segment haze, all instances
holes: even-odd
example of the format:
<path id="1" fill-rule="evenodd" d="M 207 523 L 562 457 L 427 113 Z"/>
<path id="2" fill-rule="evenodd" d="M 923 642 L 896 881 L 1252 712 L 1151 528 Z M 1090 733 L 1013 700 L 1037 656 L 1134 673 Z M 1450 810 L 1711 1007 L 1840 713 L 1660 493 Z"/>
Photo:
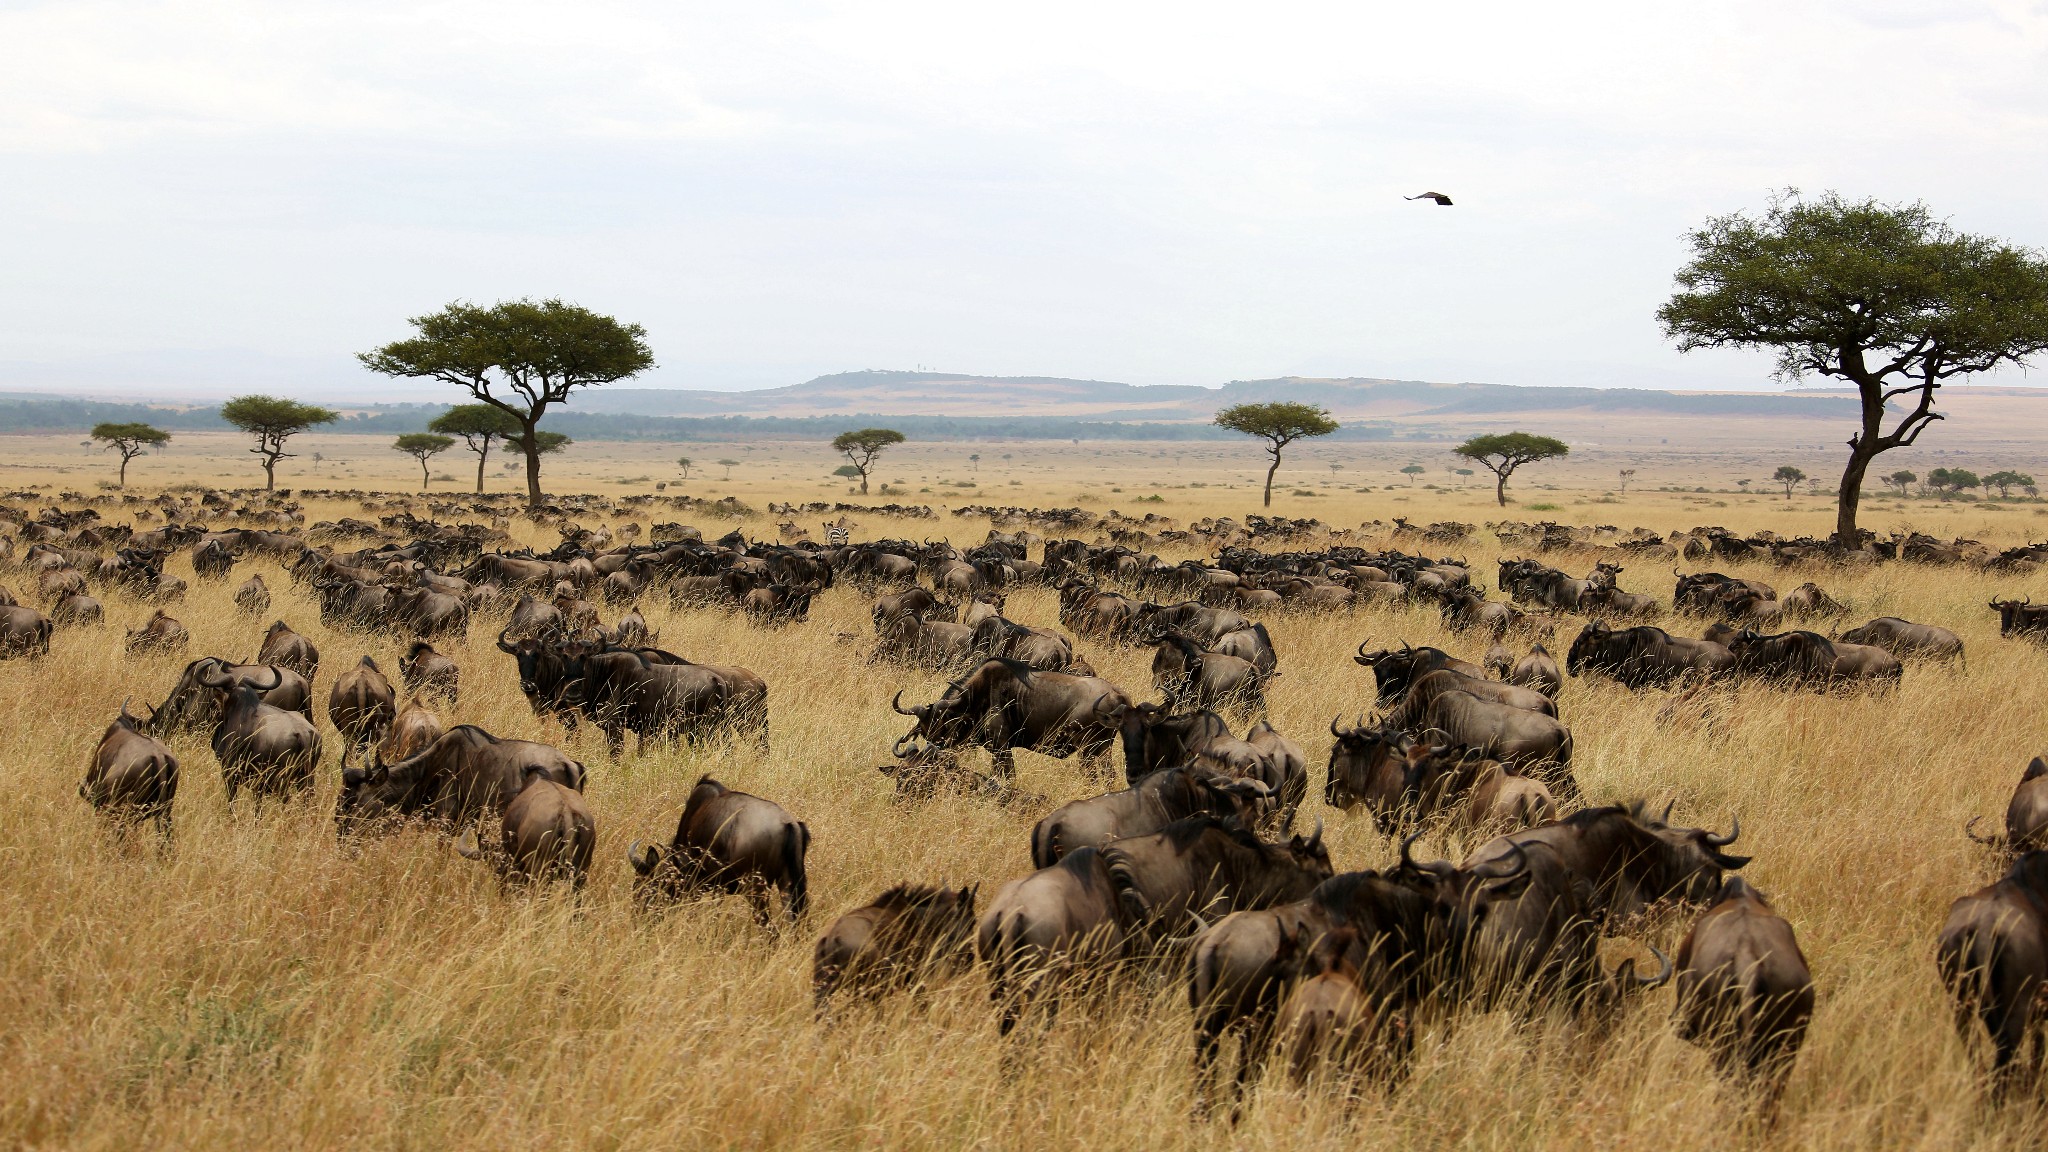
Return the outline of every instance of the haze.
<path id="1" fill-rule="evenodd" d="M 942 4 L 158 4 L 0 3 L 0 388 L 211 394 L 235 387 L 389 396 L 349 355 L 405 333 L 404 318 L 454 300 L 556 294 L 646 325 L 661 365 L 641 386 L 739 388 L 787 384 L 833 370 L 886 367 L 1198 384 L 1291 374 L 1666 387 L 1771 388 L 1765 356 L 1677 356 L 1652 323 L 1689 229 L 1710 214 L 1758 206 L 1779 186 L 1928 201 L 1961 228 L 2048 245 L 2040 191 L 2048 176 L 2048 6 L 2029 3 L 1265 5 Z M 1457 198 L 1448 210 L 1400 199 L 1428 188 Z"/>

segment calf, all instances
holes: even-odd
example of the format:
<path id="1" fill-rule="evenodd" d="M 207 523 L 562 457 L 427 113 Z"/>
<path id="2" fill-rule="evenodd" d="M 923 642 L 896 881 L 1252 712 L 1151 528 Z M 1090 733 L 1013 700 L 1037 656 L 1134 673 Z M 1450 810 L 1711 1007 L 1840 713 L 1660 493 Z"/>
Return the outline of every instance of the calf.
<path id="1" fill-rule="evenodd" d="M 509 880 L 545 881 L 567 878 L 578 889 L 584 884 L 595 847 L 596 827 L 580 792 L 549 779 L 543 768 L 528 766 L 523 787 L 503 812 L 498 852 L 488 852 L 479 845 L 473 828 L 458 842 L 458 852 L 472 860 L 491 856 L 503 877 Z"/>
<path id="2" fill-rule="evenodd" d="M 807 827 L 773 802 L 730 789 L 707 775 L 700 778 L 686 802 L 672 842 L 666 848 L 634 842 L 627 854 L 636 874 L 635 891 L 644 900 L 675 898 L 706 889 L 748 896 L 761 923 L 769 923 L 768 889 L 778 889 L 784 894 L 786 915 L 794 922 L 801 919 L 807 906 L 808 891 L 805 862 L 810 836 Z"/>
<path id="3" fill-rule="evenodd" d="M 90 759 L 78 792 L 94 809 L 127 824 L 153 819 L 166 837 L 171 833 L 172 807 L 179 779 L 179 763 L 164 744 L 141 731 L 137 719 L 129 714 L 125 700 L 116 719 L 103 734 Z"/>
<path id="4" fill-rule="evenodd" d="M 963 972 L 971 962 L 977 888 L 946 889 L 917 885 L 899 885 L 884 892 L 871 903 L 841 915 L 830 924 L 814 946 L 813 989 L 816 1010 L 822 1017 L 832 996 L 842 993 L 869 998 L 900 989 L 910 989 Z"/>
<path id="5" fill-rule="evenodd" d="M 189 643 L 189 633 L 180 622 L 158 609 L 141 628 L 128 631 L 126 635 L 126 649 L 130 654 L 150 652 L 182 652 Z"/>

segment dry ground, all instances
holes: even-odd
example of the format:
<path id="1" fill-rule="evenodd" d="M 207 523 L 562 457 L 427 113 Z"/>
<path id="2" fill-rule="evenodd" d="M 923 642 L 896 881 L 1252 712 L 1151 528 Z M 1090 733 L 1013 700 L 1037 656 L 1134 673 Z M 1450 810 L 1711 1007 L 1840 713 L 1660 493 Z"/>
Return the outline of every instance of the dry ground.
<path id="1" fill-rule="evenodd" d="M 1711 715 L 1658 721 L 1666 696 L 1573 680 L 1561 700 L 1590 797 L 1676 799 L 1678 819 L 1721 827 L 1739 813 L 1752 877 L 1799 930 L 1822 992 L 1818 1017 L 1774 1136 L 1744 1127 L 1701 1055 L 1669 1034 L 1670 993 L 1654 993 L 1598 1050 L 1583 1050 L 1562 1025 L 1520 1032 L 1503 1016 L 1431 1022 L 1406 1083 L 1350 1107 L 1270 1081 L 1238 1131 L 1188 1122 L 1189 1013 L 1173 974 L 1064 1015 L 1046 1035 L 999 1043 L 978 977 L 820 1029 L 809 1013 L 809 947 L 824 920 L 902 879 L 994 886 L 1027 870 L 1028 812 L 957 797 L 899 806 L 876 770 L 905 724 L 887 708 L 892 691 L 929 699 L 942 679 L 864 663 L 866 603 L 849 587 L 822 595 L 808 623 L 764 632 L 723 613 L 644 606 L 664 645 L 696 659 L 749 666 L 769 679 L 774 747 L 654 747 L 609 762 L 600 743 L 533 716 L 483 623 L 454 652 L 466 667 L 464 703 L 445 718 L 565 746 L 593 767 L 588 796 L 601 831 L 597 870 L 584 897 L 513 895 L 430 833 L 398 834 L 348 854 L 334 836 L 332 750 L 315 797 L 287 808 L 229 813 L 203 735 L 174 744 L 184 766 L 175 847 L 163 856 L 118 844 L 74 794 L 89 749 L 125 696 L 160 700 L 183 660 L 124 657 L 119 634 L 148 610 L 113 598 L 105 631 L 60 633 L 51 660 L 0 662 L 0 1020 L 0 1139 L 17 1146 L 633 1148 L 830 1146 L 1050 1148 L 2031 1147 L 2048 1134 L 2041 1105 L 1989 1106 L 1979 1096 L 1979 1054 L 1956 1040 L 1931 961 L 1931 939 L 1949 901 L 1991 877 L 1995 866 L 1960 831 L 1970 815 L 1997 816 L 2027 757 L 2048 750 L 2039 695 L 2048 649 L 2000 640 L 1985 601 L 1994 593 L 2048 595 L 2048 583 L 1899 565 L 1852 575 L 1721 566 L 1788 587 L 1812 575 L 1864 617 L 1892 613 L 1956 628 L 1971 648 L 1967 668 L 1912 664 L 1896 695 L 1819 697 L 1745 687 Z M 631 910 L 624 850 L 633 837 L 666 837 L 689 785 L 704 772 L 779 801 L 811 825 L 812 920 L 794 932 L 758 929 L 740 901 L 719 899 L 648 917 Z M 1437 643 L 1476 658 L 1480 644 L 1442 633 L 1432 610 L 1270 620 L 1285 672 L 1271 690 L 1275 723 L 1309 750 L 1314 798 L 1340 869 L 1387 864 L 1392 853 L 1366 820 L 1323 812 L 1319 798 L 1330 717 L 1367 706 L 1371 677 L 1349 657 L 1363 639 Z M 200 653 L 248 658 L 270 617 L 286 618 L 321 647 L 320 716 L 334 674 L 367 652 L 395 674 L 398 641 L 323 629 L 314 602 L 264 561 L 277 603 L 262 621 L 235 617 L 226 585 L 199 585 L 180 609 Z M 1598 487 L 1559 487 L 1554 512 L 1515 512 L 1583 522 L 1824 531 L 1820 502 L 1636 492 L 1609 505 Z M 1247 490 L 1161 488 L 1165 505 L 1125 505 L 1107 490 L 1150 446 L 984 493 L 1024 504 L 1091 502 L 1185 518 L 1254 509 Z M 1480 520 L 1491 494 L 1333 490 L 1279 509 L 1344 524 L 1393 515 Z M 1883 503 L 1867 520 L 2008 544 L 2048 534 L 2034 508 Z M 1020 755 L 1020 785 L 1060 801 L 1101 790 L 1080 765 Z M 869 516 L 859 533 L 981 539 L 986 521 L 897 522 Z M 1149 653 L 1081 646 L 1120 685 L 1143 690 Z M 748 501 L 818 496 L 787 478 L 718 486 Z M 1053 594 L 1013 592 L 1012 618 L 1053 623 Z M 1622 586 L 1669 597 L 1669 567 L 1625 572 Z M 1490 575 L 1498 547 L 1484 535 L 1457 549 Z M 87 485 L 85 478 L 8 474 L 4 481 Z M 353 504 L 322 502 L 312 518 L 361 513 Z"/>

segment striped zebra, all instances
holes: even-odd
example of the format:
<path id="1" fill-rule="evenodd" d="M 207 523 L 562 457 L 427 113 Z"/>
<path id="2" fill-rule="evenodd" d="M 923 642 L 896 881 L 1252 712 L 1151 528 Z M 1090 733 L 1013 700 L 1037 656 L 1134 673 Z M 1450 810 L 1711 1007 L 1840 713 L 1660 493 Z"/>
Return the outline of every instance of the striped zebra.
<path id="1" fill-rule="evenodd" d="M 829 547 L 838 548 L 846 547 L 850 542 L 850 534 L 846 526 L 834 524 L 826 527 L 826 539 Z"/>

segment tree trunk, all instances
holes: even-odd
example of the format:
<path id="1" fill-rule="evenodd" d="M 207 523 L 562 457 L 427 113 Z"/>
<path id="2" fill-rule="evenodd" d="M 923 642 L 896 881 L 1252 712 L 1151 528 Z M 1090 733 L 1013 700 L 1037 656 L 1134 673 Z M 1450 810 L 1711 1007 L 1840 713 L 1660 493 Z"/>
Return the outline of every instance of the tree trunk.
<path id="1" fill-rule="evenodd" d="M 1878 453 L 1865 447 L 1867 440 L 1859 440 L 1852 452 L 1844 472 L 1838 499 L 1838 513 L 1835 539 L 1838 545 L 1847 548 L 1860 547 L 1860 541 L 1857 530 L 1857 515 L 1860 502 L 1860 489 L 1868 468 Z"/>
<path id="2" fill-rule="evenodd" d="M 124 453 L 121 458 L 119 469 L 119 477 L 117 485 L 119 487 L 125 488 L 125 471 L 130 459 L 128 455 Z"/>
<path id="3" fill-rule="evenodd" d="M 860 494 L 864 496 L 868 494 L 869 490 L 868 485 L 868 473 L 863 467 L 860 471 L 861 483 Z"/>
<path id="4" fill-rule="evenodd" d="M 428 462 L 426 457 L 422 457 L 420 461 L 422 466 L 422 475 L 423 473 L 422 486 L 424 492 L 427 489 L 429 484 Z"/>
<path id="5" fill-rule="evenodd" d="M 537 428 L 537 420 L 526 425 L 525 434 L 521 447 L 525 457 L 529 507 L 537 508 L 543 505 L 544 501 L 540 484 L 540 454 L 538 449 Z"/>
<path id="6" fill-rule="evenodd" d="M 274 456 L 264 456 L 264 466 L 266 474 L 266 491 L 274 491 L 274 468 L 278 458 Z"/>
<path id="7" fill-rule="evenodd" d="M 485 473 L 485 466 L 487 461 L 489 449 L 489 443 L 487 439 L 479 452 L 479 463 L 477 468 L 476 493 L 480 495 L 484 493 Z"/>
<path id="8" fill-rule="evenodd" d="M 1505 492 L 1505 486 L 1511 471 L 1497 472 L 1497 482 L 1496 491 L 1497 501 L 1500 506 L 1505 507 L 1506 503 Z"/>
<path id="9" fill-rule="evenodd" d="M 1280 452 L 1277 448 L 1272 451 L 1273 463 L 1269 468 L 1265 483 L 1264 496 L 1264 506 L 1270 508 L 1271 502 L 1271 492 L 1274 478 L 1281 461 Z"/>

